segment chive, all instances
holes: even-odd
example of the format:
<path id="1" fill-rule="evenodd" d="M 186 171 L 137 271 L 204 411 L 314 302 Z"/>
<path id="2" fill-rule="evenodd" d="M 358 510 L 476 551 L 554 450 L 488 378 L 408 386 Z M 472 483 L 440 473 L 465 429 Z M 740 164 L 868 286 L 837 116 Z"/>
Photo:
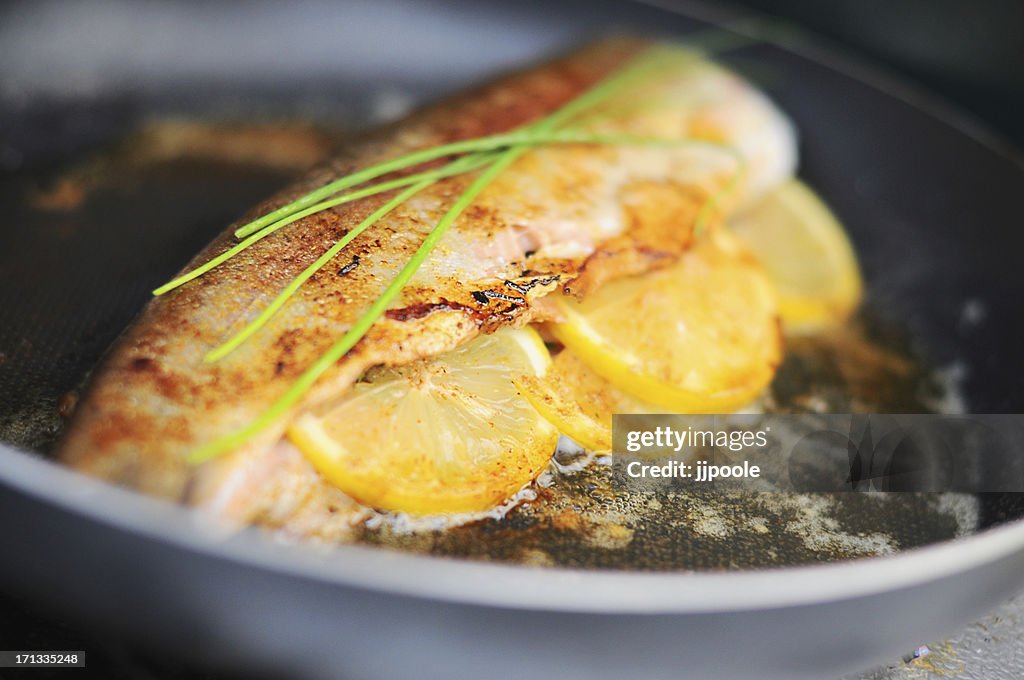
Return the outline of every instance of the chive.
<path id="1" fill-rule="evenodd" d="M 441 168 L 423 172 L 371 186 L 312 206 L 266 226 L 229 249 L 196 268 L 161 286 L 153 291 L 153 295 L 162 295 L 204 274 L 237 255 L 253 244 L 285 226 L 308 216 L 336 206 L 405 186 L 430 178 L 439 179 L 464 173 L 484 165 L 489 160 L 484 157 L 475 158 L 469 163 L 469 157 L 463 157 Z"/>
<path id="2" fill-rule="evenodd" d="M 235 232 L 236 238 L 243 238 L 266 226 L 291 215 L 323 198 L 386 174 L 449 155 L 464 153 L 472 149 L 463 148 L 464 142 L 471 142 L 481 145 L 477 149 L 488 146 L 493 150 L 519 142 L 513 138 L 520 132 L 512 132 L 437 146 L 411 153 L 396 159 L 380 163 L 329 183 L 238 228 Z M 729 50 L 753 42 L 751 38 L 721 29 L 707 29 L 691 36 L 698 50 L 691 54 L 681 54 L 664 47 L 653 47 L 635 59 L 633 63 L 607 79 L 602 83 L 617 90 L 620 85 L 643 75 L 657 66 L 662 66 L 667 57 L 678 60 L 682 56 L 693 58 L 709 52 Z M 563 121 L 604 97 L 599 86 L 584 94 L 594 96 L 594 101 L 582 103 L 574 107 L 582 98 L 572 101 L 567 108 Z M 703 40 L 711 49 L 700 50 L 698 43 Z"/>
<path id="3" fill-rule="evenodd" d="M 239 446 L 270 425 L 298 402 L 323 374 L 357 344 L 402 290 L 457 218 L 493 180 L 527 150 L 531 134 L 546 133 L 615 93 L 648 73 L 660 63 L 658 50 L 651 49 L 617 72 L 542 120 L 528 127 L 527 131 L 462 142 L 424 150 L 367 169 L 327 185 L 249 224 L 236 232 L 253 231 L 293 213 L 330 194 L 390 172 L 455 153 L 452 148 L 460 144 L 465 151 L 480 150 L 481 146 L 472 147 L 466 142 L 482 142 L 494 144 L 493 150 L 509 145 L 488 168 L 484 170 L 446 212 L 409 261 L 370 307 L 332 347 L 308 368 L 271 407 L 243 428 L 199 447 L 188 456 L 189 463 L 196 464 L 209 460 Z"/>
<path id="4" fill-rule="evenodd" d="M 366 229 L 417 193 L 435 183 L 435 179 L 425 179 L 409 187 L 387 202 L 347 233 L 313 263 L 291 281 L 275 299 L 262 311 L 260 315 L 242 330 L 227 341 L 207 354 L 204 359 L 207 363 L 216 362 L 232 351 L 261 328 L 311 276 L 330 261 L 346 246 Z"/>
<path id="5" fill-rule="evenodd" d="M 368 167 L 329 183 L 237 229 L 234 234 L 238 239 L 247 236 L 267 225 L 291 215 L 320 199 L 377 178 L 384 175 L 445 157 L 485 150 L 495 150 L 522 141 L 523 131 L 519 131 L 460 141 L 426 148 Z"/>
<path id="6" fill-rule="evenodd" d="M 742 156 L 738 156 L 739 164 L 736 171 L 733 173 L 728 182 L 716 191 L 711 193 L 697 214 L 692 232 L 694 236 L 700 235 L 706 227 L 707 223 L 710 219 L 712 211 L 717 207 L 720 201 L 735 191 L 739 184 L 739 180 L 747 173 L 747 166 Z"/>
<path id="7" fill-rule="evenodd" d="M 419 150 L 391 160 L 371 166 L 307 194 L 293 202 L 241 227 L 234 232 L 235 237 L 243 238 L 274 222 L 268 218 L 282 211 L 290 211 L 276 219 L 284 219 L 314 201 L 381 176 L 448 156 L 477 152 L 492 151 L 517 145 L 535 145 L 555 143 L 601 143 L 600 135 L 588 135 L 584 133 L 551 133 L 543 135 L 524 128 L 520 131 L 469 139 Z M 657 143 L 656 137 L 643 142 L 638 136 L 632 143 Z"/>
<path id="8" fill-rule="evenodd" d="M 206 355 L 204 361 L 211 363 L 218 361 L 234 350 L 266 324 L 270 319 L 298 290 L 304 283 L 327 264 L 349 243 L 371 226 L 415 194 L 436 182 L 438 178 L 427 178 L 389 201 L 350 231 L 287 285 L 279 294 L 255 319 L 245 326 L 242 330 Z M 697 144 L 721 147 L 718 143 L 689 139 L 670 140 L 611 135 L 575 135 L 556 138 L 560 140 L 575 139 L 593 143 L 596 139 L 603 143 L 635 143 L 652 143 L 669 145 L 688 144 Z M 703 219 L 698 215 L 695 232 L 702 226 Z M 531 143 L 537 140 L 545 137 L 541 135 L 531 139 Z M 295 215 L 305 216 L 306 211 L 301 211 Z M 494 158 L 482 158 L 483 163 Z M 474 159 L 474 165 L 481 164 Z"/>
<path id="9" fill-rule="evenodd" d="M 581 141 L 556 134 L 541 136 L 525 128 L 518 131 L 464 140 L 426 148 L 369 167 L 328 184 L 301 197 L 292 202 L 237 229 L 234 233 L 238 239 L 247 236 L 267 225 L 291 215 L 320 199 L 387 174 L 449 156 L 458 155 L 474 152 L 491 151 L 522 144 L 533 145 L 549 143 Z"/>
<path id="10" fill-rule="evenodd" d="M 527 129 L 461 141 L 416 151 L 395 159 L 374 165 L 329 183 L 235 230 L 235 236 L 241 238 L 341 190 L 366 182 L 386 174 L 451 155 L 489 149 L 493 150 L 524 142 L 523 136 L 530 134 Z M 551 115 L 560 117 L 555 120 L 561 122 L 610 95 L 625 84 L 647 73 L 656 66 L 661 66 L 667 55 L 660 50 L 652 48 L 618 72 Z"/>
<path id="11" fill-rule="evenodd" d="M 217 267 L 260 240 L 293 222 L 326 209 L 429 179 L 433 181 L 471 171 L 484 165 L 491 159 L 482 154 L 463 156 L 443 167 L 384 182 L 313 205 L 265 226 L 255 233 L 249 233 L 245 239 L 214 258 L 154 290 L 152 295 L 159 296 L 195 279 Z M 621 134 L 602 134 L 573 131 L 542 133 L 524 131 L 516 137 L 509 136 L 503 143 L 511 147 L 508 141 L 514 139 L 519 144 L 531 146 L 550 144 L 601 144 L 672 145 L 688 140 L 677 140 Z M 481 150 L 491 149 L 495 138 L 466 139 L 466 147 L 472 149 L 478 143 Z"/>
<path id="12" fill-rule="evenodd" d="M 347 332 L 330 349 L 308 368 L 270 408 L 244 428 L 198 448 L 187 458 L 190 464 L 202 463 L 239 446 L 275 421 L 304 396 L 321 375 L 345 355 L 366 333 L 387 308 L 427 257 L 451 225 L 491 181 L 523 152 L 524 147 L 516 147 L 503 153 L 501 157 L 483 172 L 449 209 L 419 247 L 410 260 L 373 304 Z"/>

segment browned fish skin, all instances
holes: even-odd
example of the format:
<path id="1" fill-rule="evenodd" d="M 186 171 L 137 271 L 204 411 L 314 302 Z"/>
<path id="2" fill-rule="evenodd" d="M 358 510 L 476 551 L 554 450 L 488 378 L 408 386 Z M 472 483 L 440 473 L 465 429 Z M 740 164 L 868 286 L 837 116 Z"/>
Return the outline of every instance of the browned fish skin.
<path id="1" fill-rule="evenodd" d="M 80 470 L 157 496 L 205 504 L 230 517 L 334 538 L 349 519 L 333 523 L 327 517 L 354 506 L 343 494 L 325 485 L 303 458 L 280 440 L 286 419 L 240 450 L 194 470 L 184 460 L 196 446 L 245 425 L 263 411 L 354 322 L 408 258 L 472 176 L 440 181 L 355 239 L 336 262 L 315 275 L 264 328 L 223 361 L 204 365 L 203 356 L 243 327 L 298 273 L 390 196 L 384 195 L 328 210 L 295 223 L 195 281 L 151 302 L 110 352 L 95 375 L 58 451 L 62 460 Z M 344 390 L 371 365 L 398 364 L 451 349 L 477 334 L 503 325 L 526 323 L 544 312 L 534 300 L 559 288 L 581 295 L 610 276 L 642 271 L 671 261 L 689 244 L 694 220 L 715 181 L 724 182 L 725 164 L 703 183 L 632 170 L 652 151 L 574 146 L 530 151 L 469 208 L 386 315 L 307 397 L 303 409 Z M 351 146 L 345 154 L 253 209 L 246 219 L 254 218 L 342 175 L 414 149 L 504 131 L 546 115 L 585 90 L 648 45 L 641 40 L 607 40 L 543 66 L 512 75 L 426 109 Z M 546 237 L 575 224 L 585 238 L 601 232 L 587 221 L 611 213 L 620 224 L 610 235 L 572 251 L 581 236 Z M 185 269 L 190 269 L 233 245 L 232 228 L 224 232 Z M 606 167 L 618 167 L 615 181 L 606 178 Z"/>

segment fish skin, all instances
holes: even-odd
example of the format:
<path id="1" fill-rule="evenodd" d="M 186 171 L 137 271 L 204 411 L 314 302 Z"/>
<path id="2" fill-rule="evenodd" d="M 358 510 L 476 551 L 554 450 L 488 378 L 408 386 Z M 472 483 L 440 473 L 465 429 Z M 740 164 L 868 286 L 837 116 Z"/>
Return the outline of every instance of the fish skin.
<path id="1" fill-rule="evenodd" d="M 341 539 L 366 511 L 328 484 L 282 436 L 290 416 L 338 396 L 372 365 L 400 364 L 449 350 L 481 333 L 546 318 L 543 297 L 559 290 L 581 296 L 605 280 L 670 264 L 689 246 L 696 217 L 712 191 L 722 186 L 735 171 L 733 159 L 712 149 L 560 145 L 531 150 L 501 175 L 460 218 L 386 314 L 343 360 L 336 364 L 293 411 L 238 450 L 200 466 L 189 466 L 184 458 L 199 445 L 236 430 L 256 418 L 344 333 L 393 277 L 474 175 L 449 178 L 422 192 L 354 240 L 332 265 L 321 270 L 256 334 L 218 364 L 204 364 L 203 356 L 243 327 L 298 273 L 391 195 L 382 195 L 331 209 L 294 223 L 196 280 L 151 301 L 111 349 L 95 374 L 58 448 L 58 459 L 82 472 L 156 496 L 202 506 L 230 519 L 333 540 Z M 544 65 L 515 73 L 419 111 L 407 119 L 355 141 L 343 154 L 258 206 L 213 241 L 184 270 L 193 268 L 234 245 L 233 229 L 340 176 L 419 148 L 506 131 L 546 115 L 589 88 L 650 44 L 641 40 L 610 38 Z M 770 103 L 742 81 L 717 67 L 703 65 L 668 74 L 663 89 L 717 91 L 720 97 L 592 125 L 594 129 L 680 137 L 707 130 L 744 151 L 751 169 L 730 207 L 790 175 L 796 158 L 792 128 Z"/>

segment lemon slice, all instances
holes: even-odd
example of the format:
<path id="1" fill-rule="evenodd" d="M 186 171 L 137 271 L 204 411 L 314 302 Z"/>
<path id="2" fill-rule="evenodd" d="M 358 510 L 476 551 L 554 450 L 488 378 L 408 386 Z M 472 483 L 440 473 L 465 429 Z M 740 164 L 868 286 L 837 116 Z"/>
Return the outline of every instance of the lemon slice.
<path id="1" fill-rule="evenodd" d="M 539 335 L 533 329 L 504 329 L 437 357 L 396 368 L 375 369 L 324 414 L 303 414 L 289 427 L 288 437 L 328 480 L 361 503 L 380 509 L 420 514 L 481 511 L 500 504 L 544 470 L 557 444 L 559 434 L 518 392 L 513 380 L 517 375 L 542 376 L 552 361 Z"/>
<path id="2" fill-rule="evenodd" d="M 811 333 L 843 320 L 855 309 L 861 297 L 862 284 L 855 254 L 841 225 L 823 202 L 805 185 L 797 180 L 792 180 L 774 191 L 757 204 L 731 221 L 735 233 L 749 246 L 764 265 L 778 290 L 780 315 L 788 333 Z"/>
<path id="3" fill-rule="evenodd" d="M 614 281 L 588 296 L 581 304 L 562 297 L 557 301 L 565 322 L 552 324 L 551 332 L 594 372 L 634 397 L 680 413 L 716 413 L 732 411 L 751 402 L 771 380 L 781 356 L 781 341 L 777 323 L 775 293 L 759 265 L 730 234 L 718 229 L 685 254 L 675 265 L 639 276 Z"/>
<path id="4" fill-rule="evenodd" d="M 617 414 L 636 414 L 665 412 L 663 408 L 642 401 L 620 390 L 586 366 L 571 350 L 566 349 L 556 355 L 549 370 L 542 376 L 522 376 L 515 380 L 521 392 L 539 412 L 562 433 L 584 448 L 596 452 L 612 451 L 612 415 Z"/>

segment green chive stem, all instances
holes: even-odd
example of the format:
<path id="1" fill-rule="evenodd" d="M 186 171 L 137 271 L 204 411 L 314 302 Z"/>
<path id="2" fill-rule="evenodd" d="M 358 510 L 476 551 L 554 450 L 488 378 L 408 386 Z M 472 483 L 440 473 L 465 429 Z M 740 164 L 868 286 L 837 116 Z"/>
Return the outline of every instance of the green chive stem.
<path id="1" fill-rule="evenodd" d="M 699 211 L 695 220 L 693 231 L 695 237 L 701 234 L 710 220 L 712 212 L 716 209 L 721 201 L 730 195 L 738 188 L 741 178 L 746 175 L 748 168 L 746 161 L 740 153 L 736 152 L 735 157 L 737 161 L 737 169 L 731 176 L 728 182 L 719 189 L 711 193 Z"/>
<path id="2" fill-rule="evenodd" d="M 329 183 L 237 229 L 234 233 L 236 237 L 242 238 L 277 220 L 288 216 L 320 199 L 387 174 L 449 156 L 459 155 L 474 151 L 495 150 L 523 141 L 524 132 L 519 131 L 465 140 L 423 149 L 368 167 Z"/>
<path id="3" fill-rule="evenodd" d="M 260 314 L 241 331 L 206 355 L 204 361 L 212 364 L 227 355 L 255 333 L 270 319 L 305 282 L 337 255 L 340 251 L 365 230 L 417 193 L 435 183 L 436 179 L 425 179 L 409 187 L 387 202 L 347 233 L 313 263 L 291 281 L 282 291 Z"/>
<path id="4" fill-rule="evenodd" d="M 529 126 L 520 130 L 441 145 L 415 151 L 398 158 L 376 164 L 329 183 L 235 230 L 235 237 L 243 238 L 263 227 L 344 189 L 350 188 L 384 175 L 450 155 L 485 150 L 493 150 L 525 142 L 524 137 L 529 135 Z M 661 66 L 666 56 L 661 50 L 652 49 L 649 53 L 644 53 L 617 73 L 609 77 L 553 114 L 556 122 L 562 122 L 611 95 L 625 84 L 646 74 L 656 66 Z"/>
<path id="5" fill-rule="evenodd" d="M 456 156 L 468 153 L 497 150 L 519 144 L 536 145 L 550 143 L 580 141 L 569 138 L 563 139 L 558 135 L 538 136 L 527 129 L 517 131 L 464 140 L 426 148 L 374 165 L 330 183 L 301 197 L 292 202 L 237 229 L 233 234 L 238 238 L 243 238 L 276 221 L 289 216 L 318 200 L 387 174 L 449 156 Z"/>
<path id="6" fill-rule="evenodd" d="M 446 212 L 409 261 L 370 307 L 332 347 L 308 368 L 270 408 L 241 429 L 201 446 L 189 455 L 188 461 L 193 464 L 204 462 L 239 446 L 274 422 L 296 404 L 318 379 L 359 342 L 405 286 L 458 217 L 493 180 L 528 149 L 529 134 L 517 133 L 491 136 L 491 140 L 504 137 L 503 142 L 490 148 L 498 149 L 508 145 L 495 162 L 484 170 Z M 622 88 L 646 74 L 660 62 L 657 50 L 649 50 L 621 69 L 547 117 L 527 128 L 531 133 L 545 133 L 616 93 Z M 291 214 L 329 195 L 387 173 L 454 153 L 448 144 L 448 151 L 434 156 L 444 146 L 425 150 L 364 170 L 332 183 L 247 225 L 235 233 L 250 229 L 249 233 Z M 410 157 L 423 159 L 409 163 Z"/>
<path id="7" fill-rule="evenodd" d="M 207 363 L 213 363 L 225 357 L 266 324 L 275 313 L 297 292 L 301 285 L 327 264 L 349 243 L 360 234 L 415 194 L 436 182 L 437 178 L 427 177 L 411 189 L 398 195 L 372 214 L 344 236 L 319 258 L 296 277 L 282 291 L 263 311 L 259 316 L 248 324 L 238 333 L 206 355 L 204 359 Z M 637 137 L 626 135 L 593 135 L 573 133 L 569 135 L 551 135 L 551 139 L 583 141 L 590 143 L 608 143 L 673 145 L 687 144 L 704 145 L 733 152 L 739 167 L 726 188 L 731 192 L 745 164 L 744 159 L 731 148 L 716 142 L 698 139 L 668 139 Z M 699 213 L 694 229 L 695 234 L 699 233 L 705 221 L 710 218 L 710 210 L 716 208 L 720 193 L 722 198 L 728 193 L 715 192 Z M 472 165 L 476 167 L 482 163 L 475 157 L 465 157 L 461 160 L 473 159 Z M 547 136 L 538 134 L 531 139 L 531 147 L 536 139 L 543 139 Z M 482 161 L 494 160 L 482 155 Z"/>
<path id="8" fill-rule="evenodd" d="M 214 441 L 195 450 L 187 459 L 190 464 L 202 463 L 239 446 L 250 438 L 270 425 L 296 403 L 324 373 L 354 347 L 398 295 L 452 224 L 490 182 L 522 153 L 525 147 L 515 147 L 506 152 L 480 175 L 449 209 L 422 243 L 409 261 L 370 307 L 342 337 L 330 349 L 308 368 L 270 408 L 242 429 Z"/>
<path id="9" fill-rule="evenodd" d="M 311 215 L 333 207 L 429 179 L 439 179 L 465 173 L 486 164 L 489 159 L 481 156 L 475 158 L 463 157 L 441 168 L 427 171 L 381 183 L 319 203 L 266 226 L 229 249 L 194 269 L 161 286 L 153 291 L 153 295 L 160 296 L 203 275 L 237 255 L 253 244 L 289 224 Z"/>
<path id="10" fill-rule="evenodd" d="M 491 142 L 481 144 L 476 155 L 463 156 L 442 167 L 370 186 L 311 206 L 265 226 L 257 232 L 249 234 L 245 239 L 212 259 L 154 290 L 152 295 L 162 295 L 201 276 L 234 257 L 250 246 L 280 229 L 300 219 L 333 207 L 429 179 L 433 181 L 475 170 L 488 162 L 490 158 L 479 152 L 491 148 Z M 528 146 L 556 144 L 661 145 L 674 145 L 682 143 L 697 143 L 701 140 L 671 139 L 612 133 L 593 133 L 568 130 L 548 133 L 524 132 L 517 143 Z M 481 140 L 466 140 L 471 143 Z"/>

